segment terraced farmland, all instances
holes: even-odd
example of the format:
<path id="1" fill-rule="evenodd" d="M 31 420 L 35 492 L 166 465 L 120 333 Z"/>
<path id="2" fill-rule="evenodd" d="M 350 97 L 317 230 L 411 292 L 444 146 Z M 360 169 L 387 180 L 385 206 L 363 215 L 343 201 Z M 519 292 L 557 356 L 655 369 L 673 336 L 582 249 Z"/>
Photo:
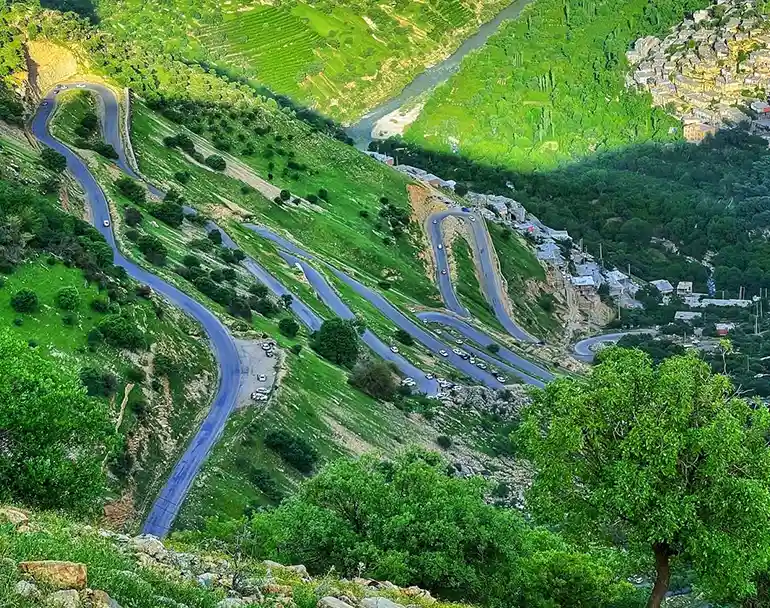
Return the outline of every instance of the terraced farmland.
<path id="1" fill-rule="evenodd" d="M 101 0 L 98 9 L 102 26 L 117 36 L 190 61 L 204 62 L 267 87 L 277 93 L 288 95 L 341 121 L 352 121 L 397 92 L 427 66 L 437 62 L 453 50 L 482 23 L 494 15 L 511 0 L 405 0 L 395 3 L 385 3 L 372 0 L 277 0 L 270 5 L 238 0 L 220 3 L 213 0 L 168 0 L 159 5 L 142 0 L 124 0 L 120 2 Z"/>

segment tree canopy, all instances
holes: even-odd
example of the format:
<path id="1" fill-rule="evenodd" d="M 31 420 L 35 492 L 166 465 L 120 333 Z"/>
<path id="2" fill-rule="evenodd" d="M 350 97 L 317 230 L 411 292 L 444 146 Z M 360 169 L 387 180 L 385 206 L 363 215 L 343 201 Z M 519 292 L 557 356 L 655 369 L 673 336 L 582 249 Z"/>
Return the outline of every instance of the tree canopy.
<path id="1" fill-rule="evenodd" d="M 21 502 L 32 506 L 49 509 L 86 510 L 92 508 L 104 489 L 103 460 L 113 444 L 115 437 L 105 402 L 89 398 L 80 382 L 77 371 L 45 357 L 22 341 L 3 331 L 0 335 L 0 500 Z"/>
<path id="2" fill-rule="evenodd" d="M 353 321 L 334 318 L 323 322 L 321 328 L 313 335 L 312 346 L 320 355 L 336 364 L 351 367 L 356 363 L 360 346 L 360 340 L 356 326 Z"/>
<path id="3" fill-rule="evenodd" d="M 355 576 L 363 568 L 364 574 L 401 585 L 417 584 L 445 597 L 476 601 L 495 608 L 516 606 L 597 608 L 607 606 L 631 588 L 614 573 L 607 561 L 573 550 L 555 534 L 530 527 L 516 511 L 493 507 L 484 502 L 485 483 L 481 478 L 463 479 L 448 476 L 446 463 L 435 453 L 412 451 L 397 456 L 393 461 L 382 461 L 370 455 L 357 460 L 340 460 L 330 464 L 276 510 L 255 515 L 251 523 L 257 555 L 289 563 L 303 563 L 313 572 L 325 572 L 332 567 L 345 576 Z"/>
<path id="4" fill-rule="evenodd" d="M 656 569 L 656 580 L 648 606 L 658 607 L 667 590 L 672 565 L 687 564 L 697 572 L 700 583 L 718 598 L 738 598 L 754 593 L 754 575 L 766 568 L 770 557 L 770 450 L 767 439 L 770 428 L 770 412 L 736 397 L 727 377 L 712 374 L 707 364 L 692 355 L 672 357 L 655 367 L 649 356 L 639 351 L 614 348 L 607 351 L 588 377 L 555 380 L 524 410 L 520 437 L 538 471 L 527 502 L 538 519 L 558 527 L 571 538 L 620 545 Z"/>

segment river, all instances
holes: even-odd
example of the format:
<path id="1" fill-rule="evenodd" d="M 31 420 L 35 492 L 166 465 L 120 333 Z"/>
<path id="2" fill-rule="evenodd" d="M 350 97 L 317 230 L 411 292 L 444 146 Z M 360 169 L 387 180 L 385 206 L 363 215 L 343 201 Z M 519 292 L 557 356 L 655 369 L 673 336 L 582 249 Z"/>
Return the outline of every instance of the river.
<path id="1" fill-rule="evenodd" d="M 359 149 L 366 149 L 372 139 L 371 133 L 375 123 L 384 117 L 425 92 L 441 84 L 450 78 L 458 69 L 462 61 L 467 54 L 483 46 L 487 41 L 499 28 L 504 21 L 516 18 L 531 0 L 515 0 L 491 20 L 481 25 L 475 34 L 464 41 L 453 54 L 443 61 L 427 69 L 414 78 L 397 96 L 390 99 L 368 113 L 357 122 L 346 129 L 347 134 L 352 138 Z"/>

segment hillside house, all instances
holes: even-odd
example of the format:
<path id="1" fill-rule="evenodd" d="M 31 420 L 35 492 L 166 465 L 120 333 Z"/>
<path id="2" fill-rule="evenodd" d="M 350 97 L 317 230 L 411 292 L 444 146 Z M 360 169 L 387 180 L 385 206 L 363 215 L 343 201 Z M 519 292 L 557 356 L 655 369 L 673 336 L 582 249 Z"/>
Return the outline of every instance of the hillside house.
<path id="1" fill-rule="evenodd" d="M 770 114 L 770 104 L 764 101 L 757 100 L 751 103 L 750 106 L 751 110 L 758 116 L 764 116 Z"/>
<path id="2" fill-rule="evenodd" d="M 664 279 L 657 280 L 651 281 L 651 285 L 655 286 L 662 295 L 669 295 L 673 293 L 674 289 L 670 282 Z"/>
<path id="3" fill-rule="evenodd" d="M 728 335 L 730 331 L 734 329 L 735 325 L 734 323 L 715 323 L 715 327 L 717 335 L 721 337 Z"/>
<path id="4" fill-rule="evenodd" d="M 587 296 L 593 294 L 596 290 L 597 286 L 592 276 L 580 276 L 576 277 L 571 277 L 571 283 L 578 291 L 580 293 Z"/>
<path id="5" fill-rule="evenodd" d="M 702 318 L 702 312 L 684 311 L 677 311 L 674 316 L 674 320 L 678 321 L 682 321 L 688 323 L 692 323 L 692 320 Z"/>
<path id="6" fill-rule="evenodd" d="M 693 283 L 690 281 L 680 281 L 677 285 L 676 291 L 678 296 L 684 296 L 692 294 L 693 290 Z"/>

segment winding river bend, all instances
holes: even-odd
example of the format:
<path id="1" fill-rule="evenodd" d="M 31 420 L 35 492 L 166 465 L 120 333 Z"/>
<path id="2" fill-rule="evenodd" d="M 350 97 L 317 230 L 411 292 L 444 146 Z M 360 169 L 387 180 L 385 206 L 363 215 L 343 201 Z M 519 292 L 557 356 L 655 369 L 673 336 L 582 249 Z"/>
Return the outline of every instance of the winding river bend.
<path id="1" fill-rule="evenodd" d="M 532 0 L 515 0 L 491 20 L 480 26 L 475 34 L 463 42 L 453 54 L 435 66 L 428 68 L 417 76 L 396 96 L 385 102 L 368 113 L 357 122 L 345 130 L 354 141 L 357 148 L 365 150 L 372 139 L 371 133 L 374 126 L 380 119 L 401 107 L 421 94 L 441 84 L 450 78 L 458 69 L 462 61 L 467 54 L 483 46 L 487 41 L 500 27 L 503 22 L 518 17 L 521 12 Z"/>

